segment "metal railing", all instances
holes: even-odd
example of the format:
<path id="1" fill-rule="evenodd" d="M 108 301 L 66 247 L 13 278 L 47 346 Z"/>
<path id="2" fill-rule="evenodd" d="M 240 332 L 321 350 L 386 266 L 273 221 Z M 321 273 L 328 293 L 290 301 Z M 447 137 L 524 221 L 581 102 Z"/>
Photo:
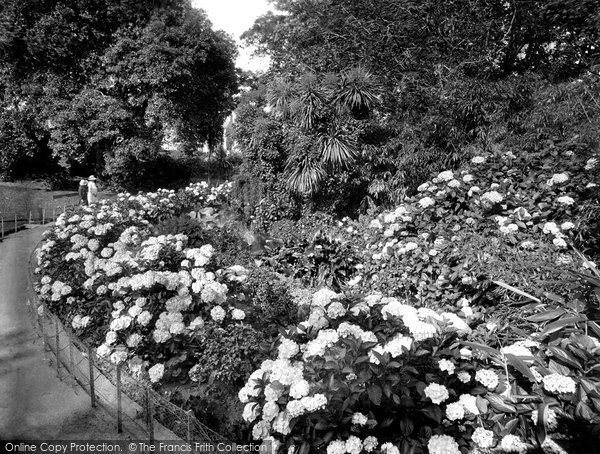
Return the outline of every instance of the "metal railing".
<path id="1" fill-rule="evenodd" d="M 89 394 L 92 408 L 99 405 L 117 418 L 116 431 L 120 434 L 125 428 L 130 434 L 152 441 L 156 439 L 219 444 L 227 442 L 221 435 L 201 423 L 190 411 L 186 411 L 165 399 L 151 388 L 150 384 L 137 379 L 122 365 L 116 365 L 97 356 L 94 348 L 86 345 L 66 326 L 47 307 L 38 297 L 35 287 L 34 267 L 37 260 L 37 246 L 31 253 L 29 262 L 28 283 L 29 309 L 35 329 L 43 340 L 45 354 L 49 355 L 60 378 L 82 388 Z"/>
<path id="2" fill-rule="evenodd" d="M 72 203 L 66 204 L 45 204 L 34 210 L 29 210 L 25 213 L 21 212 L 20 213 L 0 211 L 0 240 L 4 239 L 8 234 L 15 233 L 20 229 L 26 225 L 40 224 L 43 225 L 53 222 L 63 213 L 70 209 L 74 208 L 78 204 Z"/>

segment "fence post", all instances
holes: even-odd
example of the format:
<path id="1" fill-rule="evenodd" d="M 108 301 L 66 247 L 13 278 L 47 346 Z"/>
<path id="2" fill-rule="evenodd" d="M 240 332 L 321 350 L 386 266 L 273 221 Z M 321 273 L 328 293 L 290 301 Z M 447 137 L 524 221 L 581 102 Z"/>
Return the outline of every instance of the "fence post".
<path id="1" fill-rule="evenodd" d="M 153 407 L 149 389 L 146 389 L 146 421 L 148 436 L 150 442 L 154 442 L 154 436 L 153 413 Z"/>
<path id="2" fill-rule="evenodd" d="M 32 221 L 32 213 L 30 209 L 29 214 L 28 224 L 31 225 Z"/>
<path id="3" fill-rule="evenodd" d="M 15 213 L 14 220 L 15 218 L 14 232 L 17 233 L 17 226 L 18 228 L 17 220 L 17 216 Z"/>
<path id="4" fill-rule="evenodd" d="M 74 373 L 75 375 L 74 366 L 73 343 L 69 338 L 69 353 L 70 367 L 70 371 L 71 383 L 72 387 L 75 387 L 75 382 Z"/>
<path id="5" fill-rule="evenodd" d="M 42 310 L 42 314 L 40 317 L 39 312 L 38 313 L 38 314 L 40 322 L 40 327 L 42 332 L 44 348 L 44 355 L 47 360 L 47 354 L 49 350 L 49 343 L 48 343 L 45 329 L 45 325 L 44 320 L 46 315 L 45 311 L 45 307 L 42 303 L 38 306 L 38 312 L 40 308 L 41 306 Z"/>
<path id="6" fill-rule="evenodd" d="M 191 439 L 190 420 L 190 416 L 191 410 L 189 410 L 185 413 L 187 413 L 187 442 L 190 443 L 191 443 Z"/>
<path id="7" fill-rule="evenodd" d="M 57 207 L 53 206 L 52 218 L 52 222 L 54 222 L 56 218 L 56 208 Z"/>
<path id="8" fill-rule="evenodd" d="M 118 364 L 116 374 L 117 372 L 117 430 L 118 433 L 122 433 L 122 413 L 121 390 L 121 364 Z"/>
<path id="9" fill-rule="evenodd" d="M 1 239 L 4 239 L 4 219 L 2 215 L 1 220 Z"/>
<path id="10" fill-rule="evenodd" d="M 43 207 L 42 210 L 42 225 L 46 224 L 45 223 L 45 207 Z"/>
<path id="11" fill-rule="evenodd" d="M 95 396 L 95 389 L 93 365 L 94 357 L 93 358 L 94 353 L 92 347 L 88 347 L 88 357 L 89 373 L 90 389 L 91 405 L 94 409 L 96 407 Z"/>
<path id="12" fill-rule="evenodd" d="M 54 320 L 55 328 L 55 338 L 56 358 L 56 365 L 57 373 L 60 378 L 60 361 L 59 354 L 60 356 L 59 349 L 59 329 L 58 320 L 56 319 Z"/>

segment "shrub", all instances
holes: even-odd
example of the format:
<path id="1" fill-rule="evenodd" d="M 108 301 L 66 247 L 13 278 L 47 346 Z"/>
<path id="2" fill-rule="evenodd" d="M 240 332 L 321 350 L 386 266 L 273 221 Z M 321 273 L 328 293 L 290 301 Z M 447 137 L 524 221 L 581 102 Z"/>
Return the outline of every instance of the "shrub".
<path id="1" fill-rule="evenodd" d="M 253 327 L 246 324 L 233 324 L 224 329 L 218 325 L 207 323 L 204 330 L 199 337 L 199 349 L 196 354 L 198 363 L 198 373 L 193 376 L 194 381 L 206 382 L 210 385 L 221 383 L 227 383 L 234 386 L 243 384 L 243 382 L 264 358 L 271 340 Z"/>
<path id="2" fill-rule="evenodd" d="M 494 338 L 491 328 L 472 330 L 464 320 L 449 312 L 442 313 L 375 294 L 364 297 L 350 297 L 322 289 L 314 294 L 309 317 L 282 337 L 276 358 L 263 362 L 240 392 L 244 419 L 253 425 L 253 436 L 301 451 L 357 452 L 379 449 L 383 452 L 404 452 L 457 453 L 479 448 L 501 448 L 511 453 L 508 445 L 520 447 L 519 452 L 556 443 L 560 434 L 572 437 L 585 428 L 592 434 L 600 421 L 600 380 L 593 366 L 598 364 L 600 344 L 595 334 L 586 334 L 588 322 L 585 316 L 566 315 L 557 322 L 547 323 L 530 338 L 522 337 L 508 345 L 500 345 Z M 529 318 L 548 322 L 555 319 L 555 312 L 542 308 Z M 572 440 L 579 448 L 588 441 Z"/>
<path id="3" fill-rule="evenodd" d="M 183 234 L 187 236 L 188 245 L 191 247 L 199 247 L 205 244 L 210 244 L 205 240 L 206 235 L 202 230 L 201 223 L 186 214 L 180 216 L 166 219 L 158 223 L 154 228 L 154 233 L 156 236 L 163 235 L 168 235 Z"/>
<path id="4" fill-rule="evenodd" d="M 273 335 L 277 335 L 280 329 L 296 324 L 298 320 L 298 307 L 294 301 L 289 289 L 290 283 L 288 279 L 283 279 L 274 272 L 264 268 L 256 268 L 249 273 L 247 279 L 244 283 L 245 292 L 255 310 L 255 315 L 260 325 L 263 332 Z"/>

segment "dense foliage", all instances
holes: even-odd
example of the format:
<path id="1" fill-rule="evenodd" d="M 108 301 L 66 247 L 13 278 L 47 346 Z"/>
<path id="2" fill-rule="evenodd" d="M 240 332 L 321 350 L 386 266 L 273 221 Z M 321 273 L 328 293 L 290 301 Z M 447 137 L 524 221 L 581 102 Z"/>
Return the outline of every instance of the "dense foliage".
<path id="1" fill-rule="evenodd" d="M 283 193 L 301 192 L 311 208 L 318 208 L 344 215 L 375 205 L 393 205 L 427 179 L 431 173 L 460 166 L 473 148 L 487 151 L 508 141 L 527 150 L 542 144 L 532 143 L 531 136 L 557 141 L 568 140 L 569 131 L 549 127 L 548 121 L 571 122 L 570 115 L 587 112 L 588 129 L 598 136 L 598 103 L 569 86 L 571 79 L 587 74 L 585 81 L 590 93 L 597 91 L 599 22 L 600 10 L 596 2 L 491 1 L 325 1 L 307 1 L 274 1 L 281 13 L 271 13 L 257 21 L 245 37 L 274 59 L 272 69 L 240 103 L 236 134 L 246 158 L 243 172 L 260 180 L 262 196 L 285 212 Z M 323 168 L 323 138 L 338 138 L 344 165 L 332 173 Z M 353 115 L 330 115 L 318 106 L 326 99 L 332 107 L 330 92 L 334 101 L 354 99 Z M 578 105 L 554 104 L 559 91 L 570 91 Z M 539 120 L 548 114 L 548 105 L 553 105 L 552 119 Z M 314 110 L 317 114 L 315 123 L 306 121 Z M 325 127 L 335 123 L 334 134 Z M 341 96 L 351 91 L 353 98 Z"/>
<path id="2" fill-rule="evenodd" d="M 244 155 L 236 182 L 213 189 L 202 183 L 180 190 L 130 194 L 63 214 L 40 246 L 37 289 L 43 302 L 106 360 L 121 365 L 224 434 L 238 441 L 261 441 L 287 454 L 397 454 L 586 453 L 600 450 L 600 209 L 600 80 L 597 73 L 600 7 L 593 1 L 418 1 L 276 0 L 282 14 L 270 14 L 258 21 L 246 37 L 273 58 L 273 67 L 241 97 L 232 133 Z M 123 29 L 102 53 L 108 65 L 120 65 L 136 77 L 106 87 L 127 93 L 129 108 L 122 110 L 117 98 L 78 90 L 79 101 L 97 109 L 87 118 L 86 109 L 61 112 L 73 119 L 118 116 L 120 125 L 131 125 L 128 111 L 143 107 L 144 128 L 157 128 L 175 111 L 200 125 L 203 120 L 176 103 L 182 92 L 148 82 L 146 70 L 166 71 L 162 63 L 137 67 L 153 48 L 171 45 L 152 40 L 163 32 L 174 39 L 188 10 L 173 1 L 147 20 L 134 37 Z M 15 148 L 2 159 L 15 163 L 36 136 L 17 141 L 20 129 L 6 125 L 6 140 Z M 125 179 L 136 162 L 127 153 L 105 160 L 115 177 Z M 191 142 L 211 132 L 175 124 Z M 18 106 L 7 111 L 24 125 L 34 113 Z M 142 151 L 145 135 L 122 143 Z M 76 138 L 75 129 L 60 136 L 66 141 Z M 150 98 L 137 89 L 152 85 Z M 59 143 L 53 129 L 47 144 Z M 113 133 L 93 138 L 100 144 Z M 161 20 L 175 19 L 175 30 Z"/>
<path id="3" fill-rule="evenodd" d="M 3 2 L 0 12 L 0 85 L 1 95 L 0 172 L 9 177 L 25 176 L 28 170 L 58 170 L 58 164 L 67 172 L 105 174 L 108 180 L 121 187 L 137 187 L 157 175 L 162 144 L 166 136 L 181 143 L 183 149 L 191 152 L 207 141 L 213 148 L 222 138 L 222 123 L 233 107 L 233 95 L 238 88 L 234 66 L 235 46 L 223 33 L 214 31 L 204 13 L 183 0 L 171 0 L 138 3 L 125 1 L 13 1 Z M 55 164 L 53 169 L 38 165 L 31 169 L 27 166 L 41 159 Z"/>

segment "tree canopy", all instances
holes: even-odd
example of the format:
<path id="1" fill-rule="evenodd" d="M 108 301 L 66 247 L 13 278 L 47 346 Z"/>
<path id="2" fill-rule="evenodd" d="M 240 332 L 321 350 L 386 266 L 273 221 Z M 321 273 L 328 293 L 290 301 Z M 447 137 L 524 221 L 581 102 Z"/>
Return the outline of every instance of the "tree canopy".
<path id="1" fill-rule="evenodd" d="M 264 96 L 246 96 L 239 110 L 238 136 L 247 154 L 245 168 L 262 178 L 266 193 L 296 192 L 315 201 L 342 206 L 359 201 L 366 205 L 392 203 L 408 191 L 413 190 L 432 172 L 459 165 L 473 147 L 488 148 L 519 128 L 517 118 L 531 106 L 533 93 L 543 85 L 559 83 L 590 71 L 597 74 L 600 62 L 600 6 L 596 0 L 447 0 L 273 0 L 276 10 L 263 16 L 242 37 L 272 59 L 272 69 L 262 78 Z M 333 144 L 346 165 L 327 171 L 323 158 L 326 144 Z M 255 148 L 262 142 L 277 150 L 277 160 L 288 163 L 284 167 L 267 165 Z M 272 122 L 278 122 L 284 134 L 267 135 Z M 365 78 L 349 80 L 349 74 L 369 74 L 368 85 Z M 341 115 L 340 106 L 348 111 L 348 101 L 355 104 L 350 115 Z M 347 81 L 333 89 L 330 80 Z M 284 189 L 281 181 L 289 182 Z"/>
<path id="2" fill-rule="evenodd" d="M 221 140 L 223 122 L 234 106 L 233 96 L 237 91 L 237 77 L 234 65 L 235 45 L 224 33 L 215 31 L 203 11 L 194 9 L 185 0 L 159 0 L 140 2 L 129 0 L 10 0 L 0 8 L 0 88 L 2 95 L 0 121 L 13 127 L 3 128 L 1 141 L 8 145 L 0 153 L 3 157 L 1 171 L 8 175 L 22 173 L 27 164 L 44 156 L 73 173 L 84 171 L 104 173 L 121 186 L 134 186 L 159 152 L 165 133 L 170 132 L 191 153 L 206 142 L 213 146 Z"/>

